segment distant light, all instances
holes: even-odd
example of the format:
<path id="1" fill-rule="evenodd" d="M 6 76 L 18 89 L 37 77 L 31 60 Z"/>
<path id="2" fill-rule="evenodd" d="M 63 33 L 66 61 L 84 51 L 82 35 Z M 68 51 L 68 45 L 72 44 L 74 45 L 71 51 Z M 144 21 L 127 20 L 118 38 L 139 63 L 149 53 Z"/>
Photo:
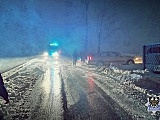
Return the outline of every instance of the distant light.
<path id="1" fill-rule="evenodd" d="M 143 63 L 143 58 L 141 57 L 135 57 L 134 60 L 135 63 L 138 64 Z"/>
<path id="2" fill-rule="evenodd" d="M 58 43 L 53 43 L 51 44 L 49 45 L 51 46 L 58 46 Z"/>
<path id="3" fill-rule="evenodd" d="M 88 56 L 87 58 L 89 61 L 92 60 L 92 56 Z"/>
<path id="4" fill-rule="evenodd" d="M 92 60 L 92 57 L 90 55 L 89 60 Z"/>
<path id="5" fill-rule="evenodd" d="M 54 57 L 58 57 L 59 55 L 59 53 L 57 52 L 53 52 L 52 55 Z"/>

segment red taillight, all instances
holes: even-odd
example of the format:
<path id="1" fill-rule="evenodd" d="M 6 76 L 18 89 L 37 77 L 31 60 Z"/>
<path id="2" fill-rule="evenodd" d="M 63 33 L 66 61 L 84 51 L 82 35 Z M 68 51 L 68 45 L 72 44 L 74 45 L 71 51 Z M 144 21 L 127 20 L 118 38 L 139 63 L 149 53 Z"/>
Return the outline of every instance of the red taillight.
<path id="1" fill-rule="evenodd" d="M 92 60 L 92 56 L 88 56 L 87 58 L 89 61 Z"/>
<path id="2" fill-rule="evenodd" d="M 92 57 L 90 55 L 89 60 L 92 60 Z"/>

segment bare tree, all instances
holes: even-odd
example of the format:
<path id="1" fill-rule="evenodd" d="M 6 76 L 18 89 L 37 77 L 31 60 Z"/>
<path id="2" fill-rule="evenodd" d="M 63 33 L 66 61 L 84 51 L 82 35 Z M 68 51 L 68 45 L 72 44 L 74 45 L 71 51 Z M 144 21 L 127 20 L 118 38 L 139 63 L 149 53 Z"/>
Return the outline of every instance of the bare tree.
<path id="1" fill-rule="evenodd" d="M 97 19 L 98 17 L 97 25 L 97 29 L 96 29 L 98 40 L 98 47 L 97 52 L 99 53 L 101 50 L 101 46 L 103 31 L 104 31 L 103 26 L 105 22 L 106 12 L 105 14 L 106 10 L 105 11 L 106 8 L 106 2 L 104 1 L 105 2 L 101 2 L 101 4 L 100 8 L 97 9 L 100 9 L 98 13 Z"/>
<path id="2" fill-rule="evenodd" d="M 86 11 L 85 16 L 85 28 L 86 26 L 85 31 L 86 34 L 85 39 L 85 51 L 87 54 L 88 50 L 88 12 L 89 4 L 89 0 L 85 0 L 85 13 Z"/>
<path id="3" fill-rule="evenodd" d="M 83 10 L 82 21 L 85 27 L 85 32 L 84 45 L 84 51 L 83 51 L 86 56 L 88 52 L 88 31 L 89 33 L 88 29 L 89 25 L 88 26 L 89 22 L 88 19 L 89 21 L 89 5 L 91 1 L 89 0 L 80 0 L 83 6 Z"/>

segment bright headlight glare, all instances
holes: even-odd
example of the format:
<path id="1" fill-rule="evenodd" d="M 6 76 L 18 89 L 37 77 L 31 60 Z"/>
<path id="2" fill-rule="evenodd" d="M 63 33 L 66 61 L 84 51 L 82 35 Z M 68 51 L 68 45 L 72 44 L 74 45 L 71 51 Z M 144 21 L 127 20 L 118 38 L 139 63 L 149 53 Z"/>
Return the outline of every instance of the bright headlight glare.
<path id="1" fill-rule="evenodd" d="M 139 60 L 138 56 L 137 58 L 136 56 L 135 60 Z"/>
<path id="2" fill-rule="evenodd" d="M 143 58 L 139 57 L 135 57 L 135 60 L 141 60 Z"/>
<path id="3" fill-rule="evenodd" d="M 141 57 L 135 57 L 134 60 L 135 63 L 143 63 L 143 61 Z"/>
<path id="4" fill-rule="evenodd" d="M 57 52 L 55 52 L 53 53 L 52 54 L 53 57 L 58 57 L 59 55 L 59 53 Z"/>

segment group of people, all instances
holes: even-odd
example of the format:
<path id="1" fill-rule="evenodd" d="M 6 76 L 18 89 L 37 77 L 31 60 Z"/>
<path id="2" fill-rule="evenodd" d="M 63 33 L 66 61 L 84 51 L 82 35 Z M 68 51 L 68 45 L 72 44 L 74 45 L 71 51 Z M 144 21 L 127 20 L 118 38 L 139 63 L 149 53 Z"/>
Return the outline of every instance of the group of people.
<path id="1" fill-rule="evenodd" d="M 8 93 L 4 85 L 3 79 L 1 73 L 0 74 L 0 96 L 5 100 L 5 104 L 8 104 L 9 103 L 8 94 Z"/>

